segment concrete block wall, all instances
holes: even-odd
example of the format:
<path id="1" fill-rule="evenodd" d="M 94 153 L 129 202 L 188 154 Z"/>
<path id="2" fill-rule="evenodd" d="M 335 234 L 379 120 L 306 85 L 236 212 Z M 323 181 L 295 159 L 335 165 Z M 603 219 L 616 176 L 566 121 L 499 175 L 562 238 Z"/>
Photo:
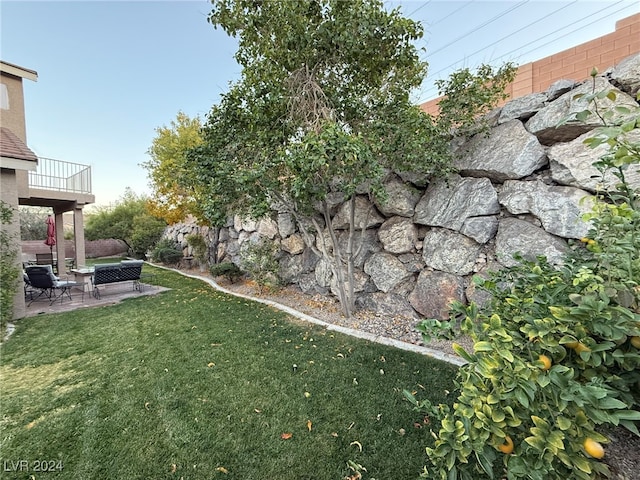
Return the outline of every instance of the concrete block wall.
<path id="1" fill-rule="evenodd" d="M 601 72 L 617 64 L 628 56 L 640 52 L 640 13 L 624 18 L 616 23 L 615 31 L 611 33 L 536 61 L 525 64 L 519 67 L 515 80 L 507 89 L 511 98 L 516 98 L 536 92 L 546 91 L 551 84 L 558 80 L 563 79 L 581 81 L 588 78 L 593 66 Z M 437 115 L 439 98 L 421 104 L 421 108 L 428 113 Z"/>

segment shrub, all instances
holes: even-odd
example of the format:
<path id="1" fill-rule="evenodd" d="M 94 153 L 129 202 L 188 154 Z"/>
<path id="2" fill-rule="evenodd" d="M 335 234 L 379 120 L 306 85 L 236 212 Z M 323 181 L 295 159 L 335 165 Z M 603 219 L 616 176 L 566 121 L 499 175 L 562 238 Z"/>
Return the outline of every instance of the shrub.
<path id="1" fill-rule="evenodd" d="M 207 264 L 207 253 L 208 247 L 205 239 L 202 235 L 198 234 L 190 234 L 184 238 L 192 249 L 194 257 L 202 267 Z"/>
<path id="2" fill-rule="evenodd" d="M 469 334 L 474 342 L 474 352 L 467 352 L 455 344 L 455 351 L 468 362 L 459 372 L 460 393 L 452 409 L 445 405 L 436 407 L 405 392 L 406 397 L 419 409 L 424 409 L 440 418 L 441 425 L 434 448 L 426 449 L 437 479 L 513 478 L 550 479 L 589 479 L 608 474 L 607 466 L 599 461 L 605 453 L 600 444 L 609 440 L 596 429 L 601 424 L 623 425 L 638 435 L 635 422 L 639 420 L 640 344 L 640 216 L 637 193 L 626 183 L 625 172 L 629 165 L 640 165 L 640 144 L 631 142 L 625 134 L 640 127 L 640 114 L 630 120 L 598 129 L 587 143 L 593 146 L 605 143 L 612 148 L 596 165 L 604 172 L 613 172 L 620 181 L 614 193 L 598 196 L 593 212 L 586 216 L 594 225 L 583 245 L 576 244 L 562 267 L 553 268 L 542 257 L 532 262 L 519 258 L 519 265 L 497 272 L 487 280 L 477 280 L 478 284 L 493 296 L 487 307 L 454 304 L 450 322 L 424 321 L 421 328 L 427 337 L 441 328 L 450 337 L 460 319 L 462 332 Z M 589 100 L 612 96 L 609 92 L 594 94 Z"/>
<path id="3" fill-rule="evenodd" d="M 233 263 L 229 262 L 224 262 L 219 264 L 215 264 L 210 267 L 210 271 L 213 277 L 223 276 L 228 279 L 231 283 L 235 283 L 243 274 L 243 273 L 239 267 Z"/>
<path id="4" fill-rule="evenodd" d="M 178 244 L 167 238 L 162 238 L 157 244 L 152 253 L 153 260 L 164 264 L 175 265 L 183 258 L 182 250 Z"/>
<path id="5" fill-rule="evenodd" d="M 13 299 L 15 295 L 19 270 L 16 264 L 17 249 L 15 239 L 11 237 L 5 229 L 5 225 L 10 225 L 12 222 L 14 211 L 10 206 L 3 201 L 0 201 L 0 334 L 3 335 L 7 322 L 13 318 Z"/>
<path id="6" fill-rule="evenodd" d="M 278 245 L 274 242 L 264 239 L 259 242 L 247 242 L 243 244 L 240 253 L 241 258 L 240 265 L 260 287 L 264 287 L 273 288 L 281 285 L 280 270 L 280 266 L 277 257 L 279 250 Z"/>

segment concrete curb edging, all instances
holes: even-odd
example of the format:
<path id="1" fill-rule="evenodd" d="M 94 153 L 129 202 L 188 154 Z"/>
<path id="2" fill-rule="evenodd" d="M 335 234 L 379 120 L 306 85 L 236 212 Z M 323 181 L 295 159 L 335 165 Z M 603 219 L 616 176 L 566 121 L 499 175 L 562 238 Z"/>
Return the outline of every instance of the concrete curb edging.
<path id="1" fill-rule="evenodd" d="M 177 269 L 147 262 L 151 266 L 175 272 L 187 277 L 200 280 L 205 282 L 220 292 L 267 305 L 280 310 L 297 318 L 325 328 L 330 331 L 334 331 L 354 337 L 385 345 L 420 354 L 457 366 L 461 366 L 467 363 L 464 360 L 456 356 L 427 347 L 417 345 L 387 337 L 373 334 L 342 326 L 332 324 L 321 320 L 274 301 L 265 299 L 258 298 L 228 290 L 218 284 L 211 278 L 183 272 Z"/>

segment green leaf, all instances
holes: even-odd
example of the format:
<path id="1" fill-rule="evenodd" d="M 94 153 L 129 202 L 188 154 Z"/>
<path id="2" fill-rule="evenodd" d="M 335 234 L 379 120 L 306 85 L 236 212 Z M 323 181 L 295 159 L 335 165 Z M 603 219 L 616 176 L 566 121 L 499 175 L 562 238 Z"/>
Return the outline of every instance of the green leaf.
<path id="1" fill-rule="evenodd" d="M 479 341 L 481 342 L 476 342 L 474 345 L 474 351 L 479 352 L 490 352 L 494 350 L 494 348 L 492 344 L 486 341 Z"/>

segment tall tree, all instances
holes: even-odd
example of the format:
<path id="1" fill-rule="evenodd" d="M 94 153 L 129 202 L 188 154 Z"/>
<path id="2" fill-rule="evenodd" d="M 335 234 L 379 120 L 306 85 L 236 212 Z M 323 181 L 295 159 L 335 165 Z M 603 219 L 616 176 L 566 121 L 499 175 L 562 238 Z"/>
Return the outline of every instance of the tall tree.
<path id="1" fill-rule="evenodd" d="M 383 180 L 389 171 L 419 171 L 432 176 L 440 176 L 450 171 L 449 142 L 452 128 L 466 126 L 466 117 L 442 115 L 440 120 L 426 114 L 410 102 L 410 93 L 422 83 L 427 65 L 420 61 L 414 42 L 422 36 L 422 27 L 417 23 L 401 16 L 399 10 L 386 11 L 379 0 L 284 0 L 280 1 L 220 0 L 215 2 L 208 21 L 240 40 L 236 58 L 243 69 L 241 78 L 211 111 L 203 131 L 204 144 L 191 152 L 187 161 L 194 171 L 196 184 L 205 191 L 203 211 L 214 223 L 222 224 L 230 214 L 239 213 L 259 217 L 269 212 L 274 205 L 291 213 L 297 220 L 308 247 L 331 265 L 344 314 L 350 316 L 354 307 L 354 265 L 359 239 L 354 208 L 359 194 L 384 202 Z M 333 204 L 328 200 L 339 194 L 351 208 L 345 242 L 332 227 Z M 504 86 L 512 69 L 506 68 L 490 75 L 491 85 Z M 468 116 L 473 118 L 487 106 L 483 105 Z M 458 88 L 464 88 L 464 82 L 458 82 Z"/>
<path id="2" fill-rule="evenodd" d="M 170 125 L 156 128 L 156 135 L 148 152 L 150 159 L 141 164 L 148 172 L 152 189 L 152 193 L 149 203 L 150 213 L 166 220 L 170 225 L 183 220 L 190 214 L 202 219 L 197 193 L 188 186 L 194 184 L 183 181 L 190 175 L 185 168 L 185 156 L 187 151 L 201 144 L 202 140 L 200 133 L 201 122 L 199 117 L 191 118 L 180 110 Z"/>
<path id="3" fill-rule="evenodd" d="M 137 257 L 142 257 L 161 237 L 166 226 L 165 221 L 152 215 L 148 209 L 148 199 L 144 196 L 138 196 L 131 189 L 127 189 L 124 194 L 113 207 L 103 208 L 89 216 L 85 228 L 85 236 L 87 240 L 112 239 L 118 239 L 124 241 L 132 254 Z"/>

